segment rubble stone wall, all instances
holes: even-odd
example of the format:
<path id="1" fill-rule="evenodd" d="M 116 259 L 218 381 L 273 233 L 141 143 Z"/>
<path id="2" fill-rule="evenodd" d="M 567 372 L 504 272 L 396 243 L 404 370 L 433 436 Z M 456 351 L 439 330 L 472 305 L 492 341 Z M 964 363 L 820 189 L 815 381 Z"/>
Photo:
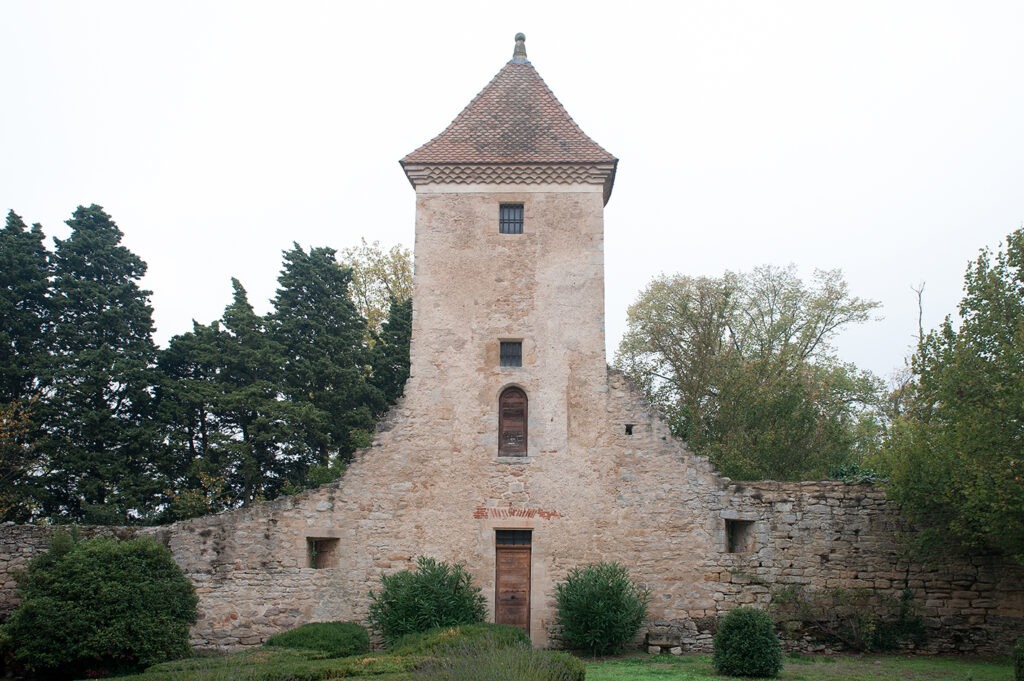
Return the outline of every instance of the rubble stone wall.
<path id="1" fill-rule="evenodd" d="M 531 634 L 536 645 L 557 644 L 553 589 L 572 567 L 595 561 L 619 561 L 651 589 L 650 625 L 644 642 L 659 649 L 707 650 L 718 616 L 741 604 L 775 608 L 786 598 L 856 593 L 890 603 L 908 593 L 914 612 L 923 617 L 929 635 L 925 651 L 1005 652 L 1024 629 L 1024 567 L 983 556 L 931 565 L 910 559 L 902 548 L 898 515 L 879 487 L 835 482 L 737 483 L 718 476 L 707 461 L 690 453 L 621 374 L 610 372 L 604 394 L 583 401 L 565 448 L 510 461 L 494 456 L 492 441 L 462 449 L 422 435 L 414 400 L 400 402 L 385 421 L 372 447 L 361 452 L 341 480 L 314 490 L 235 511 L 138 531 L 166 543 L 200 595 L 200 619 L 191 632 L 196 647 L 232 649 L 258 644 L 274 633 L 312 620 L 365 620 L 370 593 L 382 575 L 413 566 L 417 555 L 465 563 L 488 600 L 492 615 L 495 583 L 494 529 L 532 529 Z M 11 572 L 45 547 L 51 527 L 0 525 L 0 609 L 13 607 Z M 801 638 L 791 645 L 810 649 L 817 644 Z"/>

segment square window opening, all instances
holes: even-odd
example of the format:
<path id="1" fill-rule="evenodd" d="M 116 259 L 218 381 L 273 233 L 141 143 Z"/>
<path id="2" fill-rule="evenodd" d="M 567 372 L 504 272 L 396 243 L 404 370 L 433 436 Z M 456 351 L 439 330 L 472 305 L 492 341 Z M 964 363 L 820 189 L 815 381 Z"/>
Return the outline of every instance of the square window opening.
<path id="1" fill-rule="evenodd" d="M 499 233 L 504 234 L 522 234 L 524 225 L 524 208 L 523 204 L 500 204 L 499 211 Z"/>
<path id="2" fill-rule="evenodd" d="M 746 553 L 754 550 L 754 521 L 747 520 L 725 519 L 726 549 L 727 553 Z"/>
<path id="3" fill-rule="evenodd" d="M 522 367 L 522 341 L 500 341 L 500 366 L 505 367 Z"/>
<path id="4" fill-rule="evenodd" d="M 338 567 L 340 550 L 340 541 L 336 538 L 307 538 L 307 549 L 309 560 L 308 567 L 316 569 L 321 569 Z"/>

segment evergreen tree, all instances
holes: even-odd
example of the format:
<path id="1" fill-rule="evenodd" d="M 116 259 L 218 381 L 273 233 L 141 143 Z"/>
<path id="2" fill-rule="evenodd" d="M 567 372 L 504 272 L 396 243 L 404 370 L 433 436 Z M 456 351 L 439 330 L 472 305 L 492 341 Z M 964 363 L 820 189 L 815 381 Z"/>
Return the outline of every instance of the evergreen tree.
<path id="1" fill-rule="evenodd" d="M 351 268 L 338 266 L 333 248 L 313 248 L 307 253 L 296 243 L 292 249 L 284 253 L 284 263 L 274 304 L 274 335 L 285 352 L 283 391 L 294 407 L 292 451 L 298 454 L 297 462 L 322 467 L 347 460 L 356 448 L 367 445 L 375 416 L 385 409 L 382 394 L 368 382 L 371 357 L 366 344 L 366 322 L 359 314 L 350 296 Z"/>
<path id="2" fill-rule="evenodd" d="M 272 337 L 266 320 L 255 313 L 240 282 L 232 278 L 234 295 L 223 316 L 223 330 L 216 335 L 219 363 L 216 385 L 218 389 L 216 405 L 219 417 L 224 454 L 221 458 L 228 474 L 229 492 L 236 503 L 245 504 L 277 496 L 284 488 L 296 463 L 302 464 L 302 453 L 296 450 L 290 437 L 290 425 L 295 419 L 293 406 L 285 400 L 282 390 L 285 357 L 283 347 Z"/>
<path id="3" fill-rule="evenodd" d="M 377 342 L 373 348 L 373 370 L 372 383 L 382 394 L 385 401 L 390 405 L 397 401 L 403 394 L 405 384 L 410 374 L 410 347 L 412 327 L 412 298 L 402 300 L 392 299 L 388 318 L 377 337 Z"/>
<path id="4" fill-rule="evenodd" d="M 0 520 L 26 522 L 33 514 L 33 499 L 39 472 L 36 443 L 38 436 L 37 396 L 41 388 L 40 375 L 48 364 L 51 335 L 46 332 L 51 321 L 50 281 L 50 263 L 41 227 L 36 223 L 30 230 L 18 215 L 10 211 L 0 235 L 0 373 Z"/>
<path id="5" fill-rule="evenodd" d="M 220 370 L 224 364 L 219 323 L 207 325 L 194 323 L 192 331 L 172 338 L 167 348 L 160 352 L 158 363 L 161 375 L 159 395 L 159 419 L 166 434 L 163 479 L 168 484 L 164 492 L 164 515 L 171 520 L 217 512 L 236 505 L 228 486 L 230 462 L 226 447 L 232 437 L 222 417 L 221 397 L 224 391 L 218 383 Z"/>
<path id="6" fill-rule="evenodd" d="M 4 320 L 0 328 L 0 404 L 24 401 L 36 393 L 39 387 L 38 376 L 48 354 L 49 335 L 45 332 L 51 320 L 49 256 L 44 246 L 44 237 L 40 224 L 35 224 L 30 230 L 18 215 L 10 210 L 4 229 L 0 230 L 0 319 Z"/>
<path id="7" fill-rule="evenodd" d="M 149 514 L 156 486 L 151 460 L 156 433 L 152 416 L 155 349 L 151 336 L 153 328 L 149 294 L 137 285 L 147 267 L 140 258 L 121 245 L 122 232 L 100 206 L 79 207 L 67 223 L 73 231 L 66 240 L 57 239 L 54 257 L 52 365 L 43 380 L 46 387 L 39 406 L 46 430 L 43 452 L 46 466 L 42 508 L 47 516 L 86 522 L 128 522 Z"/>

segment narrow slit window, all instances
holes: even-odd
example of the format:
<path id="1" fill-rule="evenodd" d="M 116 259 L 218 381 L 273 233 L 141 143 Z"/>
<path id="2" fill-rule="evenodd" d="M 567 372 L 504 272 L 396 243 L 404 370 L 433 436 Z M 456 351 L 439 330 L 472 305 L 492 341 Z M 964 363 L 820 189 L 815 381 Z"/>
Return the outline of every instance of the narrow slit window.
<path id="1" fill-rule="evenodd" d="M 511 387 L 503 391 L 499 399 L 499 456 L 527 456 L 527 429 L 528 403 L 526 394 L 521 388 Z"/>
<path id="2" fill-rule="evenodd" d="M 522 367 L 522 341 L 500 341 L 500 366 L 505 367 Z"/>
<path id="3" fill-rule="evenodd" d="M 499 233 L 504 234 L 522 234 L 524 225 L 524 209 L 523 204 L 500 204 L 499 213 Z"/>

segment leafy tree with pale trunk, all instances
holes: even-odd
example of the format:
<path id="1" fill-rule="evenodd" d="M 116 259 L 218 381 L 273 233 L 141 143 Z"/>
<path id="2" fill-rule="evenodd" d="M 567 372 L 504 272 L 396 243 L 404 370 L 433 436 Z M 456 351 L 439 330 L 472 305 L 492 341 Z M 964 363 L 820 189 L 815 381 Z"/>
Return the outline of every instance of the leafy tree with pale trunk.
<path id="1" fill-rule="evenodd" d="M 836 359 L 830 342 L 845 325 L 867 321 L 879 303 L 852 296 L 839 271 L 817 271 L 812 286 L 800 280 L 793 266 L 782 268 L 763 266 L 746 273 L 728 273 L 718 277 L 657 276 L 628 310 L 628 326 L 615 361 L 665 413 L 675 434 L 686 440 L 697 453 L 709 456 L 724 474 L 741 479 L 796 479 L 826 476 L 833 469 L 856 460 L 874 441 L 873 408 L 879 386 L 876 378 Z"/>
<path id="2" fill-rule="evenodd" d="M 940 327 L 924 336 L 912 360 L 913 376 L 901 415 L 895 421 L 882 454 L 890 477 L 890 492 L 919 531 L 918 542 L 922 549 L 943 551 L 952 548 L 969 554 L 998 552 L 1024 564 L 1024 361 L 1024 227 L 1010 234 L 999 252 L 983 251 L 967 269 L 964 281 L 965 294 L 959 306 L 960 326 L 948 316 Z"/>
<path id="3" fill-rule="evenodd" d="M 372 343 L 390 314 L 392 301 L 403 302 L 412 298 L 413 265 L 411 252 L 397 244 L 385 251 L 378 241 L 368 243 L 362 238 L 360 246 L 347 248 L 341 251 L 339 260 L 342 265 L 351 269 L 350 295 L 360 314 L 366 321 Z"/>

